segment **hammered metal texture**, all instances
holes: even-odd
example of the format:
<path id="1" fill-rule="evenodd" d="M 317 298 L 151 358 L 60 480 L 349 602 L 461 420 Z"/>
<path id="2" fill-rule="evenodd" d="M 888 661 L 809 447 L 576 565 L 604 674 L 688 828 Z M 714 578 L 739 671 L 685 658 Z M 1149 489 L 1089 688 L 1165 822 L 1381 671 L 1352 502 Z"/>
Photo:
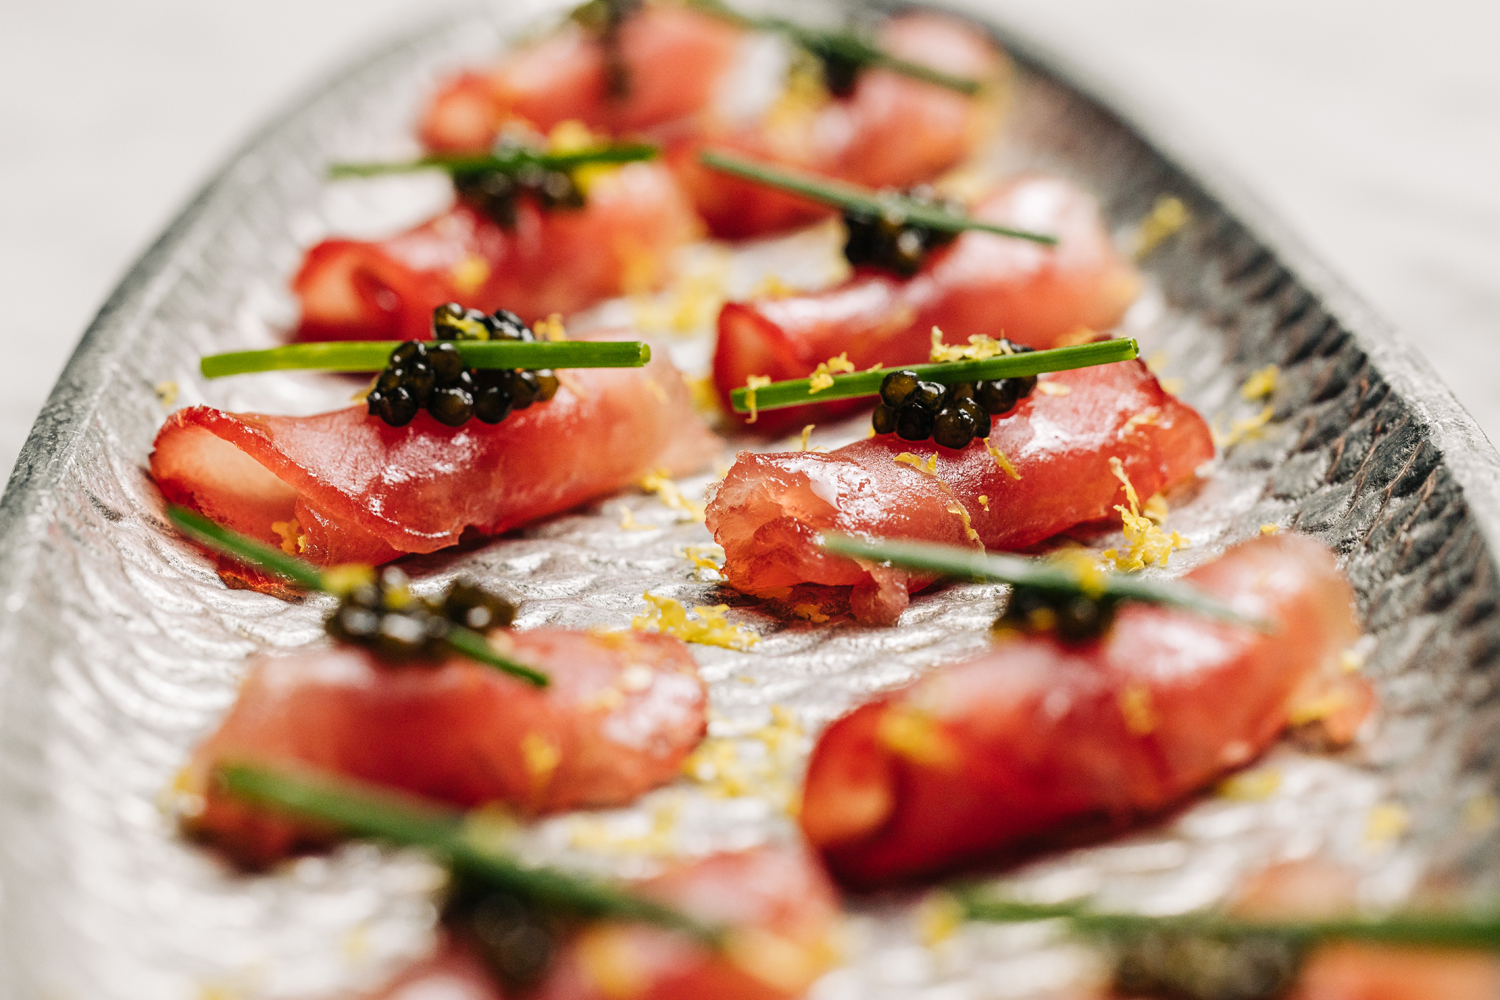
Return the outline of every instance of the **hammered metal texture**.
<path id="1" fill-rule="evenodd" d="M 177 837 L 160 803 L 177 769 L 230 703 L 249 654 L 319 640 L 320 599 L 295 604 L 223 588 L 204 560 L 167 530 L 143 463 L 164 413 L 155 387 L 173 380 L 182 403 L 306 412 L 334 404 L 349 386 L 306 376 L 204 384 L 193 371 L 198 354 L 270 342 L 291 313 L 284 286 L 302 248 L 343 218 L 320 177 L 330 159 L 403 153 L 415 106 L 442 68 L 474 60 L 533 23 L 541 3 L 453 18 L 347 70 L 245 147 L 133 271 L 93 324 L 35 428 L 0 509 L 0 856 L 3 997 L 64 999 L 303 996 L 371 985 L 430 944 L 435 871 L 422 858 L 354 846 L 259 879 L 237 876 Z M 1324 853 L 1361 867 L 1370 901 L 1396 901 L 1429 885 L 1500 893 L 1500 845 L 1491 815 L 1500 767 L 1493 749 L 1500 722 L 1494 689 L 1500 637 L 1494 560 L 1496 455 L 1444 392 L 1323 271 L 1269 222 L 1183 169 L 1035 56 L 1023 57 L 1001 159 L 1007 168 L 1042 168 L 1075 177 L 1098 193 L 1122 236 L 1166 193 L 1184 200 L 1193 221 L 1146 260 L 1148 290 L 1125 324 L 1197 408 L 1226 426 L 1259 410 L 1237 394 L 1249 372 L 1273 362 L 1283 371 L 1264 432 L 1229 449 L 1198 490 L 1175 499 L 1171 525 L 1193 541 L 1174 573 L 1271 523 L 1320 536 L 1340 552 L 1374 643 L 1366 668 L 1379 687 L 1384 709 L 1371 737 L 1333 758 L 1281 746 L 1258 768 L 1275 770 L 1280 786 L 1262 798 L 1211 797 L 1126 838 L 1045 856 L 1005 874 L 1017 889 L 1043 897 L 1089 895 L 1162 912 L 1213 903 L 1245 872 L 1275 859 Z M 771 799 L 686 780 L 615 814 L 557 818 L 520 835 L 526 853 L 627 873 L 646 871 L 660 858 L 793 836 L 795 827 L 776 798 L 794 784 L 811 735 L 855 701 L 981 646 L 1004 588 L 956 585 L 918 596 L 895 630 L 779 621 L 705 579 L 681 554 L 708 536 L 651 497 L 632 492 L 468 551 L 411 561 L 421 589 L 436 589 L 458 571 L 485 579 L 524 600 L 520 626 L 626 627 L 648 589 L 693 604 L 729 603 L 732 616 L 764 637 L 751 652 L 693 647 L 714 698 L 713 739 Z M 910 898 L 862 900 L 851 923 L 848 965 L 817 985 L 815 996 L 1044 997 L 1090 968 L 1088 958 L 1038 928 L 970 928 L 935 949 L 920 944 Z M 851 423 L 814 435 L 825 446 L 863 431 Z M 621 530 L 622 505 L 648 530 Z M 680 343 L 673 353 L 702 357 L 702 344 Z M 690 496 L 712 480 L 685 481 Z"/>

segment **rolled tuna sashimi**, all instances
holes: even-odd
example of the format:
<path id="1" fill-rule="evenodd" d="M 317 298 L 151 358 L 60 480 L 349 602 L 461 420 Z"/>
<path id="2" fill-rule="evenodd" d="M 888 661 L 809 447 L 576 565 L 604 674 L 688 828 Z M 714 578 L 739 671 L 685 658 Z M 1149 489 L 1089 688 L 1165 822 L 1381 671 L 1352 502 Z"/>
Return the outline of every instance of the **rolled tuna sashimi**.
<path id="1" fill-rule="evenodd" d="M 1114 507 L 1127 501 L 1110 459 L 1117 459 L 1141 499 L 1189 480 L 1214 451 L 1208 426 L 1195 411 L 1164 391 L 1143 364 L 1133 361 L 1053 374 L 1011 413 L 994 419 L 988 442 L 978 439 L 961 451 L 884 434 L 828 452 L 741 453 L 707 508 L 707 525 L 725 552 L 724 574 L 733 587 L 754 595 L 779 596 L 788 588 L 806 584 L 849 589 L 850 610 L 862 621 L 891 623 L 907 605 L 909 594 L 931 581 L 913 571 L 862 563 L 824 553 L 816 544 L 821 532 L 832 531 L 869 538 L 904 538 L 1006 550 L 1023 550 L 1079 524 L 1115 516 Z"/>
<path id="2" fill-rule="evenodd" d="M 674 143 L 669 159 L 711 231 L 719 237 L 738 239 L 783 231 L 830 215 L 832 210 L 807 200 L 702 167 L 696 158 L 704 146 L 731 151 L 874 188 L 904 188 L 929 181 L 972 154 L 994 125 L 998 113 L 994 102 L 879 68 L 862 69 L 849 96 L 807 100 L 790 94 L 750 126 L 710 120 L 697 133 Z M 932 13 L 911 13 L 887 19 L 877 35 L 879 46 L 892 55 L 955 76 L 994 86 L 1003 71 L 1004 57 L 984 32 L 956 18 Z"/>
<path id="3" fill-rule="evenodd" d="M 650 3 L 620 24 L 616 45 L 622 88 L 612 86 L 610 56 L 598 35 L 572 22 L 536 42 L 514 51 L 488 72 L 466 72 L 447 83 L 432 100 L 419 127 L 422 140 L 431 150 L 450 153 L 483 152 L 490 148 L 504 125 L 518 119 L 545 133 L 563 121 L 580 121 L 594 131 L 620 136 L 639 133 L 694 116 L 709 106 L 736 60 L 745 32 L 723 20 L 679 5 Z"/>
<path id="4" fill-rule="evenodd" d="M 165 496 L 245 535 L 288 548 L 320 566 L 346 562 L 383 563 L 404 554 L 430 552 L 457 543 L 466 531 L 491 536 L 613 493 L 661 466 L 678 475 L 700 468 L 717 448 L 678 373 L 663 359 L 640 369 L 581 369 L 563 373 L 563 384 L 553 399 L 516 412 L 495 426 L 474 420 L 455 428 L 442 425 L 424 411 L 404 427 L 391 427 L 359 406 L 313 416 L 281 416 L 228 413 L 200 405 L 175 412 L 157 434 L 150 471 Z"/>
<path id="5" fill-rule="evenodd" d="M 1304 536 L 1260 537 L 1189 573 L 1187 579 L 1246 614 L 1264 618 L 1276 626 L 1270 634 L 1157 606 L 1126 605 L 1102 640 L 1070 646 L 1050 637 L 1013 638 L 964 663 L 939 669 L 909 687 L 861 706 L 825 730 L 811 756 L 800 813 L 803 830 L 842 881 L 871 885 L 921 875 L 1039 844 L 1074 823 L 1100 819 L 1119 825 L 1159 812 L 1257 757 L 1285 730 L 1300 696 L 1314 690 L 1328 699 L 1330 678 L 1342 683 L 1343 713 L 1363 716 L 1373 698 L 1363 680 L 1343 672 L 1340 655 L 1357 637 L 1350 589 L 1326 547 Z"/>
<path id="6" fill-rule="evenodd" d="M 727 929 L 726 945 L 720 952 L 660 929 L 609 922 L 589 923 L 564 945 L 541 982 L 518 992 L 507 991 L 494 980 L 485 964 L 482 948 L 457 928 L 446 934 L 436 954 L 406 971 L 370 1000 L 414 1000 L 440 997 L 455 1000 L 495 1000 L 520 995 L 537 1000 L 628 1000 L 789 1000 L 803 995 L 834 958 L 833 938 L 839 923 L 837 895 L 815 859 L 800 849 L 764 847 L 741 852 L 721 853 L 681 865 L 653 879 L 635 884 L 635 891 Z"/>
<path id="7" fill-rule="evenodd" d="M 515 224 L 507 228 L 461 201 L 441 215 L 406 232 L 383 240 L 326 239 L 309 250 L 292 284 L 302 309 L 297 339 L 313 341 L 355 339 L 396 340 L 429 338 L 432 308 L 451 301 L 488 312 L 505 307 L 530 323 L 554 313 L 568 315 L 609 297 L 650 287 L 663 273 L 670 252 L 697 237 L 700 226 L 671 175 L 660 163 L 633 163 L 607 173 L 590 183 L 584 207 L 541 209 L 528 197 L 517 198 Z"/>
<path id="8" fill-rule="evenodd" d="M 686 646 L 670 636 L 632 632 L 601 634 L 546 629 L 491 634 L 508 656 L 541 669 L 551 680 L 545 689 L 464 658 L 437 665 L 387 665 L 366 650 L 346 646 L 264 657 L 254 663 L 227 719 L 193 756 L 183 789 L 203 796 L 203 809 L 188 819 L 189 827 L 243 861 L 262 866 L 304 842 L 307 832 L 285 817 L 254 808 L 215 789 L 210 778 L 218 764 L 241 762 L 300 766 L 397 789 L 466 808 L 498 802 L 529 813 L 626 804 L 653 787 L 669 782 L 706 732 L 706 691 Z"/>
<path id="9" fill-rule="evenodd" d="M 919 273 L 908 280 L 875 269 L 862 269 L 845 283 L 824 291 L 727 303 L 720 312 L 713 371 L 715 386 L 727 412 L 730 392 L 745 386 L 750 376 L 765 376 L 777 381 L 807 377 L 821 363 L 844 353 L 857 370 L 928 362 L 934 326 L 940 329 L 946 343 L 963 345 L 978 334 L 1044 349 L 1081 330 L 1105 330 L 1115 325 L 1137 293 L 1135 269 L 1116 251 L 1094 198 L 1065 179 L 1029 175 L 1011 181 L 976 206 L 976 215 L 987 221 L 1059 237 L 1056 248 L 982 232 L 967 232 L 931 255 Z M 771 434 L 857 410 L 863 403 L 851 401 L 763 412 L 753 427 Z"/>

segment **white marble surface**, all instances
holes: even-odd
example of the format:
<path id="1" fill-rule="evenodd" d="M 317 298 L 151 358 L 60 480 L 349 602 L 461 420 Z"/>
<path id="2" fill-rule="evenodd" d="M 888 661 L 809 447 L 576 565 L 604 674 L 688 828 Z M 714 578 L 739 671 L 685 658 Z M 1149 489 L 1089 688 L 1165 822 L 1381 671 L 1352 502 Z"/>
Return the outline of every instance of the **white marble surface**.
<path id="1" fill-rule="evenodd" d="M 1054 47 L 1082 59 L 1137 105 L 1173 116 L 1198 134 L 1423 351 L 1490 435 L 1500 437 L 1500 182 L 1500 5 L 1491 0 L 1264 0 L 1252 4 L 1187 0 L 970 0 L 998 11 Z M 435 8 L 417 0 L 262 0 L 255 4 L 204 3 L 199 0 L 4 0 L 0 5 L 0 340 L 10 376 L 0 391 L 0 470 L 9 470 L 37 411 L 81 332 L 124 270 L 243 136 L 337 61 Z"/>

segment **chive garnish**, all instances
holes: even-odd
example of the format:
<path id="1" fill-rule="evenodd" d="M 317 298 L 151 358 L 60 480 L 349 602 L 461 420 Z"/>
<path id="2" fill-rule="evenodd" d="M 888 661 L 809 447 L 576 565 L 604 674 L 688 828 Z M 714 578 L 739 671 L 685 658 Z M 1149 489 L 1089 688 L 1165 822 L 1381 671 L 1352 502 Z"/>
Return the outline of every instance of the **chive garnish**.
<path id="1" fill-rule="evenodd" d="M 852 32 L 811 28 L 780 18 L 745 15 L 716 0 L 691 0 L 691 6 L 745 28 L 782 34 L 794 43 L 820 59 L 835 59 L 851 67 L 878 66 L 908 77 L 937 85 L 971 96 L 979 92 L 982 86 L 980 81 L 953 75 L 891 55 Z"/>
<path id="2" fill-rule="evenodd" d="M 650 345 L 637 341 L 451 341 L 469 367 L 504 369 L 520 368 L 531 369 L 643 367 L 651 359 Z M 393 341 L 347 341 L 293 344 L 265 350 L 233 352 L 204 356 L 199 367 L 205 378 L 279 370 L 317 370 L 337 372 L 381 371 L 389 363 L 391 353 L 403 342 Z"/>
<path id="3" fill-rule="evenodd" d="M 345 588 L 340 582 L 350 577 L 350 567 L 342 566 L 323 571 L 305 561 L 219 525 L 198 513 L 182 506 L 169 504 L 166 510 L 169 519 L 189 537 L 211 549 L 246 564 L 283 578 L 307 589 L 342 596 Z M 455 623 L 449 623 L 444 639 L 452 648 L 473 660 L 525 680 L 538 687 L 547 687 L 550 677 L 532 667 L 500 655 L 482 634 Z M 374 572 L 370 569 L 366 577 L 373 580 Z"/>
<path id="4" fill-rule="evenodd" d="M 700 153 L 700 161 L 710 168 L 761 184 L 803 196 L 846 212 L 862 214 L 947 233 L 979 231 L 1026 240 L 1049 246 L 1057 245 L 1058 240 L 1055 236 L 1007 227 L 960 214 L 892 192 L 875 191 L 845 182 L 775 166 L 720 150 L 709 149 Z"/>
<path id="5" fill-rule="evenodd" d="M 513 895 L 540 908 L 588 918 L 613 918 L 648 923 L 688 934 L 706 943 L 715 944 L 722 938 L 722 930 L 610 883 L 547 867 L 526 865 L 486 841 L 464 814 L 407 795 L 331 777 L 232 762 L 218 768 L 217 777 L 227 792 L 244 800 L 298 817 L 332 825 L 351 835 L 429 851 L 456 874 Z"/>
<path id="6" fill-rule="evenodd" d="M 1082 368 L 1135 359 L 1138 355 L 1138 344 L 1132 337 L 1040 351 L 1031 351 L 982 359 L 904 366 L 899 369 L 880 369 L 831 376 L 833 385 L 814 391 L 809 378 L 775 382 L 754 390 L 755 409 L 762 410 L 847 398 L 878 395 L 883 380 L 894 370 L 908 370 L 918 373 L 921 379 L 948 385 L 976 381 L 1017 377 Z M 748 389 L 742 386 L 731 391 L 732 409 L 738 413 L 749 412 Z"/>
<path id="7" fill-rule="evenodd" d="M 819 541 L 824 550 L 834 554 L 933 572 L 950 577 L 1001 582 L 1059 594 L 1083 594 L 1095 598 L 1113 598 L 1172 607 L 1265 632 L 1272 628 L 1269 622 L 1242 614 L 1188 582 L 1149 579 L 1106 571 L 1082 573 L 1077 568 L 1058 561 L 977 552 L 969 549 L 918 541 L 890 540 L 869 541 L 845 535 L 824 534 Z"/>
<path id="8" fill-rule="evenodd" d="M 526 170 L 569 171 L 583 166 L 617 164 L 645 161 L 655 158 L 659 152 L 658 147 L 648 144 L 619 144 L 569 151 L 545 152 L 518 146 L 506 148 L 484 155 L 431 155 L 408 161 L 334 164 L 328 172 L 332 178 L 364 177 L 438 169 L 455 177 L 469 177 L 491 173 L 514 175 Z"/>
<path id="9" fill-rule="evenodd" d="M 1398 913 L 1382 915 L 1361 915 L 1309 920 L 1278 920 L 1203 912 L 1166 916 L 1153 916 L 1096 910 L 1080 904 L 1037 904 L 987 897 L 974 889 L 957 889 L 952 894 L 967 920 L 990 922 L 1066 921 L 1075 932 L 1086 935 L 1127 936 L 1156 932 L 1223 938 L 1277 937 L 1293 942 L 1309 943 L 1321 940 L 1345 940 L 1434 946 L 1500 948 L 1500 909 L 1470 913 Z"/>

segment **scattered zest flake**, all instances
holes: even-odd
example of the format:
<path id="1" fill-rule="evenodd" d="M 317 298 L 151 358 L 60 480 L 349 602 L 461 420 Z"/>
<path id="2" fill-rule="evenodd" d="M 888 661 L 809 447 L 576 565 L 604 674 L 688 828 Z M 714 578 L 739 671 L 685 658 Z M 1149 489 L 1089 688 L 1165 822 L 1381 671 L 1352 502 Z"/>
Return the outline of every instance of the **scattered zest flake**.
<path id="1" fill-rule="evenodd" d="M 980 544 L 981 550 L 983 546 L 979 535 L 972 525 L 971 517 L 964 505 L 955 498 L 946 510 L 960 517 L 966 534 L 969 540 Z"/>
<path id="2" fill-rule="evenodd" d="M 775 299 L 784 298 L 796 294 L 797 290 L 788 284 L 778 275 L 774 273 L 766 274 L 750 293 L 750 299 Z"/>
<path id="3" fill-rule="evenodd" d="M 847 351 L 824 362 L 820 362 L 814 372 L 810 377 L 808 393 L 812 394 L 832 387 L 834 383 L 832 376 L 834 372 L 846 373 L 855 371 L 855 367 L 847 357 Z"/>
<path id="4" fill-rule="evenodd" d="M 980 495 L 977 499 L 978 502 L 985 511 L 988 511 L 989 507 L 989 497 L 986 495 Z"/>
<path id="5" fill-rule="evenodd" d="M 1007 344 L 984 335 L 970 335 L 968 346 L 948 345 L 943 342 L 943 334 L 939 327 L 933 326 L 931 336 L 930 362 L 937 363 L 970 360 L 982 360 L 1001 355 L 1008 355 L 1012 352 Z"/>
<path id="6" fill-rule="evenodd" d="M 755 423 L 759 417 L 756 406 L 756 390 L 772 385 L 772 379 L 768 376 L 751 375 L 747 379 L 745 400 L 749 415 L 746 422 Z"/>
<path id="7" fill-rule="evenodd" d="M 918 934 L 922 944 L 928 948 L 934 948 L 951 938 L 966 921 L 963 906 L 951 894 L 944 892 L 933 892 L 923 901 L 917 914 Z"/>
<path id="8" fill-rule="evenodd" d="M 1274 768 L 1264 768 L 1258 770 L 1239 773 L 1230 777 L 1219 784 L 1217 791 L 1220 796 L 1227 799 L 1244 802 L 1263 801 L 1270 798 L 1282 785 L 1282 773 Z"/>
<path id="9" fill-rule="evenodd" d="M 1130 685 L 1119 694 L 1119 705 L 1128 729 L 1135 735 L 1142 736 L 1150 734 L 1157 726 L 1156 715 L 1149 688 L 1139 685 Z"/>
<path id="10" fill-rule="evenodd" d="M 453 266 L 450 276 L 454 289 L 463 295 L 471 295 L 484 285 L 491 275 L 491 266 L 484 257 L 470 253 Z"/>
<path id="11" fill-rule="evenodd" d="M 816 424 L 808 424 L 802 430 L 800 440 L 799 451 L 804 452 L 808 451 L 810 435 Z"/>
<path id="12" fill-rule="evenodd" d="M 877 738 L 887 749 L 917 764 L 948 770 L 958 767 L 961 759 L 959 749 L 937 721 L 927 714 L 906 706 L 891 706 L 883 712 L 877 724 Z"/>
<path id="13" fill-rule="evenodd" d="M 627 531 L 643 531 L 656 530 L 654 525 L 639 524 L 635 519 L 633 512 L 629 507 L 622 507 L 622 513 L 620 523 L 620 529 Z"/>
<path id="14" fill-rule="evenodd" d="M 687 499 L 665 469 L 659 467 L 641 480 L 639 486 L 643 491 L 656 494 L 666 506 L 684 515 L 688 519 L 700 522 L 705 520 L 704 506 Z"/>
<path id="15" fill-rule="evenodd" d="M 1131 416 L 1122 427 L 1118 437 L 1122 440 L 1139 428 L 1145 426 L 1153 426 L 1157 424 L 1161 408 L 1153 406 Z"/>
<path id="16" fill-rule="evenodd" d="M 904 452 L 894 457 L 893 461 L 902 464 L 908 464 L 918 471 L 928 475 L 936 476 L 937 457 L 935 453 L 929 457 L 925 463 L 919 456 L 909 452 Z"/>
<path id="17" fill-rule="evenodd" d="M 1373 847 L 1384 847 L 1401 838 L 1410 826 L 1410 818 L 1405 808 L 1398 803 L 1379 803 L 1371 809 L 1367 818 L 1365 834 L 1366 843 Z"/>
<path id="18" fill-rule="evenodd" d="M 294 518 L 289 521 L 272 522 L 271 529 L 281 538 L 280 547 L 283 552 L 289 555 L 297 555 L 306 551 L 306 536 L 301 532 L 298 520 Z"/>
<path id="19" fill-rule="evenodd" d="M 1049 561 L 1054 565 L 1069 572 L 1085 595 L 1096 598 L 1105 593 L 1108 581 L 1107 569 L 1092 552 L 1078 547 L 1060 550 L 1049 557 Z"/>
<path id="20" fill-rule="evenodd" d="M 734 735 L 719 735 L 722 730 L 734 726 L 728 719 L 716 718 L 710 722 L 710 736 L 684 761 L 682 770 L 686 777 L 704 786 L 709 795 L 720 798 L 759 797 L 788 812 L 796 807 L 798 786 L 796 780 L 806 742 L 803 728 L 794 712 L 782 705 L 771 705 L 769 722 L 747 732 L 742 725 Z"/>
<path id="21" fill-rule="evenodd" d="M 557 123 L 548 134 L 549 151 L 558 153 L 579 151 L 595 147 L 608 141 L 608 136 L 592 133 L 584 123 L 576 119 L 569 119 Z M 595 163 L 582 166 L 572 171 L 574 182 L 586 198 L 597 180 L 620 169 L 619 164 Z"/>
<path id="22" fill-rule="evenodd" d="M 582 813 L 569 817 L 568 830 L 570 845 L 577 849 L 617 855 L 666 856 L 676 849 L 676 832 L 683 805 L 681 794 L 676 794 L 666 798 L 652 808 L 649 817 L 634 811 L 621 816 L 610 816 Z"/>
<path id="23" fill-rule="evenodd" d="M 1171 552 L 1177 549 L 1187 548 L 1190 544 L 1175 531 L 1168 534 L 1163 531 L 1159 522 L 1165 519 L 1165 502 L 1154 496 L 1147 506 L 1147 513 L 1142 515 L 1138 496 L 1118 457 L 1110 457 L 1111 471 L 1122 484 L 1129 506 L 1115 505 L 1114 509 L 1120 513 L 1127 547 L 1124 552 L 1112 548 L 1102 553 L 1105 558 L 1113 561 L 1117 569 L 1127 572 L 1143 570 L 1147 565 L 1166 566 Z"/>
<path id="24" fill-rule="evenodd" d="M 522 737 L 521 746 L 524 765 L 531 779 L 534 793 L 539 794 L 544 791 L 561 760 L 560 749 L 546 737 L 534 732 L 528 732 Z"/>
<path id="25" fill-rule="evenodd" d="M 685 641 L 732 649 L 747 650 L 760 641 L 760 637 L 743 626 L 730 626 L 724 617 L 729 605 L 719 605 L 714 607 L 698 606 L 693 609 L 694 619 L 682 604 L 671 598 L 654 596 L 648 591 L 643 593 L 643 598 L 650 606 L 646 612 L 633 618 L 631 628 L 640 631 L 655 631 L 674 636 Z"/>
<path id="26" fill-rule="evenodd" d="M 1219 431 L 1214 425 L 1209 428 L 1216 445 L 1222 448 L 1234 445 L 1241 441 L 1261 437 L 1265 427 L 1270 421 L 1274 411 L 1272 407 L 1266 405 L 1256 416 L 1233 421 L 1227 433 Z"/>
<path id="27" fill-rule="evenodd" d="M 1133 253 L 1136 259 L 1142 259 L 1168 238 L 1176 233 L 1188 223 L 1191 217 L 1184 203 L 1174 196 L 1164 195 L 1157 198 L 1151 210 L 1139 225 Z"/>
<path id="28" fill-rule="evenodd" d="M 1057 397 L 1065 396 L 1071 393 L 1070 387 L 1050 380 L 1039 380 L 1036 387 L 1038 391 L 1046 395 Z"/>
<path id="29" fill-rule="evenodd" d="M 721 576 L 723 551 L 718 545 L 709 545 L 693 545 L 685 547 L 684 554 L 694 565 L 697 569 L 711 572 Z"/>
<path id="30" fill-rule="evenodd" d="M 720 404 L 711 374 L 683 379 L 688 387 L 694 409 L 699 413 L 706 416 L 716 416 L 720 411 Z"/>
<path id="31" fill-rule="evenodd" d="M 534 331 L 538 339 L 546 341 L 567 341 L 568 337 L 560 314 L 554 312 L 544 319 L 537 321 L 534 325 Z"/>
<path id="32" fill-rule="evenodd" d="M 157 383 L 154 388 L 155 395 L 163 408 L 169 410 L 175 405 L 178 397 L 179 388 L 177 382 L 170 380 Z"/>
<path id="33" fill-rule="evenodd" d="M 1261 524 L 1259 531 L 1261 535 L 1271 536 L 1279 533 L 1280 529 L 1279 525 L 1273 523 Z"/>
<path id="34" fill-rule="evenodd" d="M 830 620 L 830 616 L 824 613 L 818 605 L 813 603 L 802 603 L 794 606 L 792 610 L 795 615 L 814 624 L 821 624 Z"/>
<path id="35" fill-rule="evenodd" d="M 997 448 L 985 441 L 985 446 L 995 461 L 998 468 L 1013 479 L 1019 481 L 1021 476 L 1007 456 Z"/>
<path id="36" fill-rule="evenodd" d="M 1275 390 L 1279 375 L 1279 367 L 1273 363 L 1263 368 L 1253 372 L 1240 388 L 1240 396 L 1247 401 L 1256 401 L 1269 397 Z"/>

